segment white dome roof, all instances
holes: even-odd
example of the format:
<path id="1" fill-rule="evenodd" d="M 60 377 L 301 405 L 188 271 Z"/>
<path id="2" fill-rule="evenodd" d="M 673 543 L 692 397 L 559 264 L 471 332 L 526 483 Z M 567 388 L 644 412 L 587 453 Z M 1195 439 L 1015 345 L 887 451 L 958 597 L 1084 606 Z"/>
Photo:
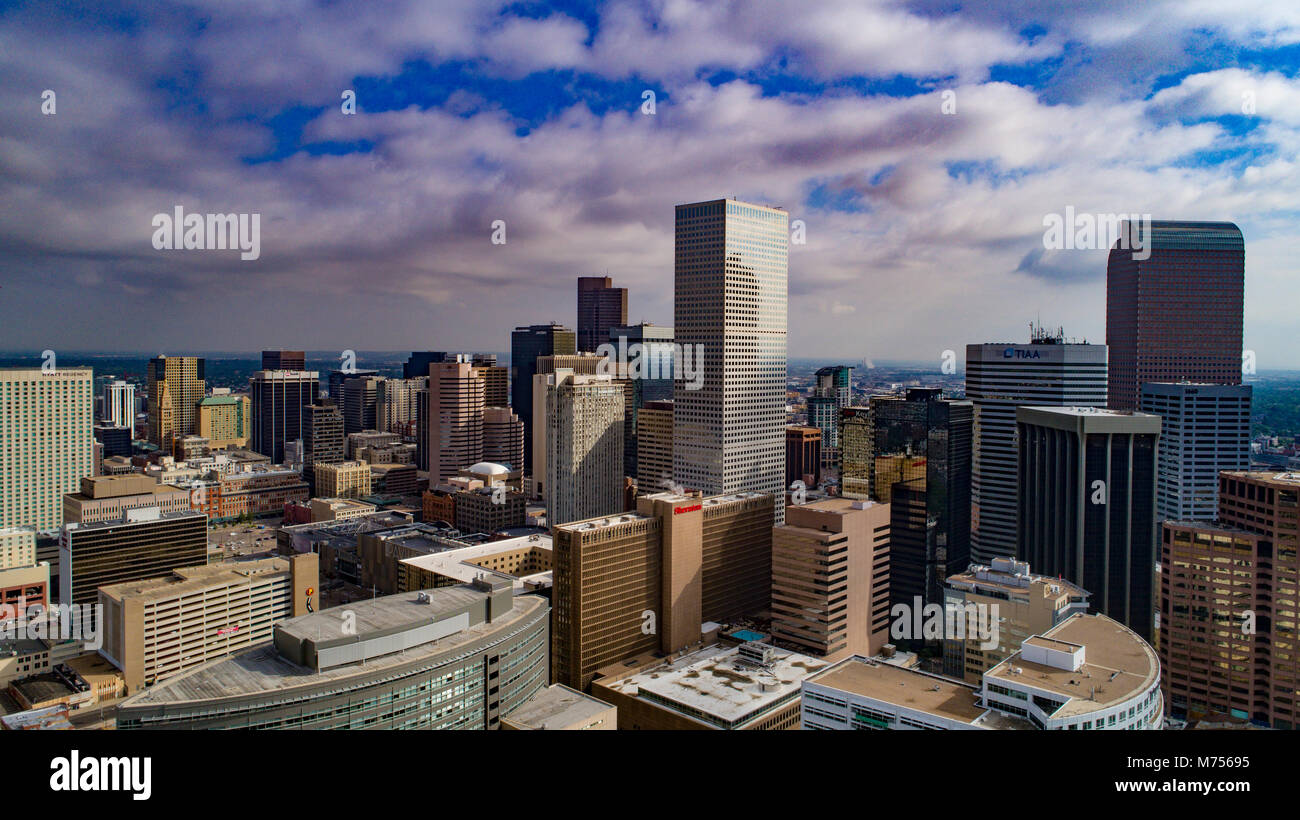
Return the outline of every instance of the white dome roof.
<path id="1" fill-rule="evenodd" d="M 482 475 L 498 475 L 507 474 L 510 472 L 508 468 L 502 464 L 489 462 L 479 462 L 472 465 L 468 468 L 469 472 Z"/>

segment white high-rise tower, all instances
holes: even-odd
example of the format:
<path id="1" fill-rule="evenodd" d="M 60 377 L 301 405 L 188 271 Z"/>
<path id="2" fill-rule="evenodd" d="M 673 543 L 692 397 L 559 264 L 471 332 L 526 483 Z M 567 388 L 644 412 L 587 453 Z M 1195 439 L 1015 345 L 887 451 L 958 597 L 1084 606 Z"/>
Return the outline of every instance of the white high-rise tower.
<path id="1" fill-rule="evenodd" d="M 785 210 L 728 199 L 680 205 L 676 207 L 675 302 L 675 340 L 683 346 L 684 364 L 703 363 L 702 381 L 682 367 L 674 372 L 674 481 L 684 487 L 703 491 L 705 496 L 741 491 L 755 491 L 776 494 L 776 523 L 784 522 L 784 486 L 789 220 Z"/>

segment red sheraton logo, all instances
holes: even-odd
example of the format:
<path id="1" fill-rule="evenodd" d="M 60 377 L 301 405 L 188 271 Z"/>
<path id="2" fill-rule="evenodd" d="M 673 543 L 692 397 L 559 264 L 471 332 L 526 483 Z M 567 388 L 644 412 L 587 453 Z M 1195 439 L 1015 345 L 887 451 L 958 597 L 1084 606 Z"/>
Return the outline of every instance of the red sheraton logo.
<path id="1" fill-rule="evenodd" d="M 702 504 L 694 504 L 694 505 L 674 507 L 674 514 L 679 514 L 696 511 L 702 509 Z"/>

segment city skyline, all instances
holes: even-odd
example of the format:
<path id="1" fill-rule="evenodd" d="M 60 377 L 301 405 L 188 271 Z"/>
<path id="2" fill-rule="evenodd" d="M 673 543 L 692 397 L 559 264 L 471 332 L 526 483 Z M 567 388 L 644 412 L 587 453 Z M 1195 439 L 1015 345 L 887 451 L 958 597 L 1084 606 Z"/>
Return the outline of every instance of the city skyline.
<path id="1" fill-rule="evenodd" d="M 1163 2 L 1113 10 L 1024 8 L 995 3 L 954 13 L 938 3 L 829 4 L 788 14 L 760 2 L 742 9 L 683 3 L 656 18 L 621 6 L 452 7 L 429 17 L 405 2 L 359 43 L 348 13 L 330 10 L 298 20 L 254 9 L 219 26 L 200 25 L 200 8 L 155 17 L 132 7 L 92 20 L 50 8 L 20 7 L 0 15 L 0 106 L 13 115 L 0 124 L 0 207 L 10 216 L 0 227 L 1 300 L 15 318 L 0 329 L 0 347 L 92 348 L 111 338 L 123 349 L 221 348 L 232 335 L 315 348 L 418 349 L 432 345 L 500 351 L 509 327 L 546 321 L 573 322 L 572 275 L 608 275 L 629 291 L 629 321 L 670 322 L 673 206 L 721 194 L 784 207 L 805 232 L 791 245 L 789 350 L 795 356 L 932 361 L 969 343 L 1017 340 L 1032 317 L 1098 343 L 1104 336 L 1106 250 L 1048 249 L 1045 225 L 1052 217 L 1129 214 L 1161 219 L 1234 221 L 1248 243 L 1244 344 L 1262 370 L 1300 367 L 1287 307 L 1298 293 L 1288 274 L 1296 198 L 1286 183 L 1300 147 L 1295 9 L 1256 3 L 1248 12 Z M 154 250 L 152 218 L 174 211 L 261 214 L 259 255 Z M 115 321 L 146 301 L 152 307 L 148 324 Z M 323 54 L 303 50 L 311 38 L 348 45 Z M 251 50 L 265 61 L 255 74 L 242 69 Z M 41 112 L 46 89 L 58 95 L 54 113 Z M 492 244 L 498 219 L 505 244 Z"/>

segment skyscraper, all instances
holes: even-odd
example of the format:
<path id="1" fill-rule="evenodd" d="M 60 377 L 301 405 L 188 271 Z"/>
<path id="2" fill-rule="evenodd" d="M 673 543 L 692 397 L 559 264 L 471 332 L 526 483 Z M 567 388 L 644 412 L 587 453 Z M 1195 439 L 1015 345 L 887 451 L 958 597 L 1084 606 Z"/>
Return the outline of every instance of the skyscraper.
<path id="1" fill-rule="evenodd" d="M 161 356 L 149 360 L 147 367 L 148 405 L 148 441 L 162 449 L 171 453 L 174 441 L 197 432 L 197 406 L 206 393 L 205 360 L 197 357 L 173 357 Z"/>
<path id="2" fill-rule="evenodd" d="M 787 293 L 788 214 L 783 210 L 728 199 L 680 205 L 675 210 L 675 337 L 687 356 L 702 350 L 703 382 L 694 386 L 685 373 L 675 373 L 674 476 L 676 483 L 709 495 L 753 490 L 776 495 L 776 523 L 784 522 L 784 477 Z"/>
<path id="3" fill-rule="evenodd" d="M 624 389 L 607 375 L 578 375 L 567 369 L 559 369 L 554 373 L 535 376 L 534 446 L 539 448 L 533 463 L 541 474 L 542 492 L 547 508 L 547 519 L 551 526 L 619 512 L 623 509 L 623 453 Z"/>
<path id="4" fill-rule="evenodd" d="M 483 378 L 485 383 L 485 407 L 509 407 L 509 368 L 497 364 L 497 356 L 493 354 L 485 354 L 477 353 L 472 355 L 472 361 L 479 376 Z M 518 465 L 521 470 L 523 465 Z"/>
<path id="5" fill-rule="evenodd" d="M 997 557 L 1016 558 L 1016 484 L 1017 480 L 1016 409 L 1020 405 L 1106 407 L 1106 346 L 1067 343 L 1062 333 L 1048 334 L 1035 330 L 1030 344 L 973 344 L 967 346 L 966 394 L 974 407 L 971 495 L 971 558 L 976 563 L 987 564 Z"/>
<path id="6" fill-rule="evenodd" d="M 344 405 L 344 397 L 343 384 L 350 379 L 371 376 L 379 376 L 378 371 L 369 369 L 359 369 L 354 368 L 346 370 L 331 370 L 328 379 L 328 396 L 342 409 Z M 426 370 L 424 375 L 428 375 Z"/>
<path id="7" fill-rule="evenodd" d="M 638 477 L 638 432 L 640 424 L 640 410 L 647 402 L 671 400 L 673 396 L 674 328 L 657 326 L 647 322 L 634 325 L 622 325 L 611 328 L 608 343 L 620 352 L 615 360 L 629 363 L 629 375 L 632 386 L 632 400 L 629 406 L 625 440 L 625 475 Z"/>
<path id="8" fill-rule="evenodd" d="M 0 369 L 0 529 L 32 527 L 41 532 L 57 531 L 62 524 L 63 495 L 78 491 L 82 478 L 93 474 L 93 376 L 91 368 L 61 369 L 45 372 L 40 368 Z"/>
<path id="9" fill-rule="evenodd" d="M 316 495 L 315 464 L 338 463 L 345 459 L 344 428 L 341 410 L 332 400 L 327 399 L 308 406 L 304 411 L 302 436 L 303 446 L 303 478 L 308 483 L 312 496 Z"/>
<path id="10" fill-rule="evenodd" d="M 646 402 L 639 411 L 636 445 L 638 452 L 637 464 L 638 468 L 637 477 L 638 492 L 643 495 L 670 488 L 672 483 L 673 424 L 674 402 L 670 400 Z"/>
<path id="11" fill-rule="evenodd" d="M 1243 348 L 1244 242 L 1240 229 L 1233 223 L 1153 221 L 1139 249 L 1111 249 L 1107 269 L 1107 345 L 1109 349 L 1109 408 L 1131 411 L 1137 407 L 1142 383 L 1190 381 L 1223 384 L 1241 384 Z"/>
<path id="12" fill-rule="evenodd" d="M 1091 407 L 1019 407 L 1016 415 L 1020 443 L 1018 467 L 1018 554 L 1034 568 L 1077 584 L 1091 594 L 1093 608 L 1124 624 L 1150 642 L 1158 596 L 1156 585 L 1157 550 L 1155 509 L 1156 455 L 1161 419 L 1157 416 Z"/>
<path id="13" fill-rule="evenodd" d="M 917 595 L 927 603 L 942 603 L 945 578 L 966 569 L 970 560 L 970 488 L 973 408 L 969 401 L 943 400 L 940 388 L 909 388 L 904 396 L 872 396 L 869 403 L 872 430 L 871 479 L 874 500 L 892 503 L 890 551 L 890 588 L 894 603 L 911 604 Z"/>
<path id="14" fill-rule="evenodd" d="M 135 417 L 135 386 L 120 379 L 104 385 L 104 396 L 103 421 L 110 426 L 118 427 L 133 428 Z"/>
<path id="15" fill-rule="evenodd" d="M 482 460 L 485 382 L 476 372 L 468 355 L 456 355 L 448 361 L 430 364 L 428 393 L 428 414 L 429 436 L 426 448 L 429 460 L 430 485 L 436 484 L 456 475 L 464 468 Z"/>
<path id="16" fill-rule="evenodd" d="M 841 411 L 851 403 L 851 372 L 853 368 L 848 366 L 821 367 L 815 374 L 814 387 L 807 403 L 809 424 L 821 430 L 822 452 L 823 463 L 828 466 L 840 463 L 840 431 Z"/>
<path id="17" fill-rule="evenodd" d="M 271 371 L 262 370 L 254 373 L 250 380 L 251 403 L 253 420 L 250 448 L 268 457 L 276 464 L 284 463 L 285 444 L 300 440 L 307 408 L 318 400 L 319 383 L 317 371 Z"/>
<path id="18" fill-rule="evenodd" d="M 378 415 L 379 385 L 386 379 L 376 375 L 358 375 L 344 380 L 342 388 L 342 406 L 346 434 L 377 429 Z"/>
<path id="19" fill-rule="evenodd" d="M 301 371 L 306 369 L 305 358 L 305 351 L 273 350 L 263 350 L 261 356 L 261 370 L 282 370 Z"/>
<path id="20" fill-rule="evenodd" d="M 1248 385 L 1215 385 L 1199 383 L 1171 383 L 1149 382 L 1141 386 L 1140 410 L 1162 417 L 1157 486 L 1157 521 L 1213 521 L 1217 518 L 1219 472 L 1249 469 L 1252 387 Z"/>
<path id="21" fill-rule="evenodd" d="M 525 442 L 522 420 L 507 407 L 495 406 L 484 407 L 483 418 L 483 439 L 482 460 L 505 465 L 514 470 L 523 470 Z"/>
<path id="22" fill-rule="evenodd" d="M 530 474 L 533 470 L 533 385 L 536 368 L 536 361 L 539 356 L 569 354 L 576 354 L 576 335 L 574 331 L 556 323 L 546 325 L 519 326 L 512 332 L 511 343 L 510 378 L 510 406 L 525 424 L 525 465 Z"/>
<path id="23" fill-rule="evenodd" d="M 614 288 L 610 277 L 584 277 L 577 279 L 577 332 L 576 343 L 578 351 L 595 352 L 598 346 L 608 341 L 611 328 L 627 324 L 627 288 Z"/>
<path id="24" fill-rule="evenodd" d="M 201 400 L 198 405 L 197 435 L 208 439 L 211 449 L 224 449 L 230 447 L 243 448 L 247 446 L 251 435 L 251 402 L 249 396 L 221 395 L 207 397 Z"/>
<path id="25" fill-rule="evenodd" d="M 402 379 L 389 378 L 378 382 L 376 397 L 376 429 L 382 432 L 392 432 L 406 437 L 414 436 L 417 422 L 417 393 L 427 385 L 427 375 L 416 378 Z"/>

